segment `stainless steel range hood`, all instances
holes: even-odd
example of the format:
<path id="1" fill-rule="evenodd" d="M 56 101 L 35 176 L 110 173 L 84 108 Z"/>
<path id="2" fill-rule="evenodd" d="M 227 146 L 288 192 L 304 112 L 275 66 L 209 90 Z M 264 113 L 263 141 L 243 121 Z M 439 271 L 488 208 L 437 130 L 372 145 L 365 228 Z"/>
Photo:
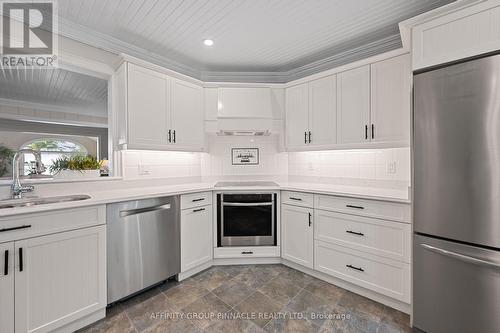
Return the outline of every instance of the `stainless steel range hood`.
<path id="1" fill-rule="evenodd" d="M 273 120 L 271 102 L 271 88 L 253 88 L 231 87 L 229 88 L 218 88 L 218 95 L 217 130 L 217 135 L 248 136 L 264 136 L 272 134 Z"/>

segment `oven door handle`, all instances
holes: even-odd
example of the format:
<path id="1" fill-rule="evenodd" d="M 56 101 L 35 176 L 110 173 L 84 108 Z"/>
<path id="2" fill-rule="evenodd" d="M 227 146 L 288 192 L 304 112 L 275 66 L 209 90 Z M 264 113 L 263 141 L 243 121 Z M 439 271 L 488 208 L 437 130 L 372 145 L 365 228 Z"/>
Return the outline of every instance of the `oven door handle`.
<path id="1" fill-rule="evenodd" d="M 228 202 L 222 202 L 222 205 L 225 206 L 247 207 L 262 206 L 271 206 L 274 204 L 271 200 L 271 202 L 264 202 L 246 203 Z"/>

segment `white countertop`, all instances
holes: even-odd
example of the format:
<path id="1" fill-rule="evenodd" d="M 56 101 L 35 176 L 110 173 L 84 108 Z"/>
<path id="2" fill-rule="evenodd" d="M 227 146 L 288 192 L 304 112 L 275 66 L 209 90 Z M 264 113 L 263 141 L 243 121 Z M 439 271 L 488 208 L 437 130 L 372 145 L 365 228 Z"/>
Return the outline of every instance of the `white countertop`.
<path id="1" fill-rule="evenodd" d="M 403 203 L 410 203 L 408 196 L 408 189 L 374 188 L 376 187 L 307 183 L 279 182 L 277 186 L 267 186 L 263 187 L 259 186 L 229 187 L 214 187 L 215 182 L 197 182 L 183 184 L 124 188 L 94 191 L 84 191 L 61 193 L 53 194 L 55 195 L 88 194 L 91 198 L 86 200 L 69 202 L 48 204 L 26 207 L 8 208 L 0 209 L 0 217 L 4 217 L 21 214 L 36 213 L 60 209 L 75 208 L 109 203 L 174 195 L 206 191 L 249 190 L 286 190 L 340 196 L 353 197 L 365 199 L 379 200 Z"/>

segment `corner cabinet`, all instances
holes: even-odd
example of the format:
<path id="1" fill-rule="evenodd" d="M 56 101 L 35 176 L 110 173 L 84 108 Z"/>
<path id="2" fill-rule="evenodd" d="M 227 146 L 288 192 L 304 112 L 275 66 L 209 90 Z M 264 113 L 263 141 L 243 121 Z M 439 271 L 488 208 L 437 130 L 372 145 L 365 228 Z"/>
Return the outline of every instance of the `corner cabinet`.
<path id="1" fill-rule="evenodd" d="M 313 251 L 314 246 L 313 241 L 313 232 L 312 221 L 314 212 L 312 208 L 296 206 L 287 204 L 281 204 L 281 211 L 282 235 L 282 256 L 283 258 L 301 265 L 312 269 L 314 264 Z"/>
<path id="2" fill-rule="evenodd" d="M 116 88 L 114 101 L 117 118 L 118 145 L 123 148 L 130 149 L 204 151 L 204 135 L 203 88 L 193 83 L 170 77 L 162 73 L 127 62 L 124 62 L 117 70 L 114 77 L 114 84 Z"/>
<path id="3" fill-rule="evenodd" d="M 181 216 L 181 269 L 180 280 L 197 273 L 206 268 L 205 264 L 210 264 L 213 257 L 212 226 L 212 192 L 203 192 L 201 193 L 186 194 L 181 196 Z"/>
<path id="4" fill-rule="evenodd" d="M 292 148 L 312 149 L 327 145 L 336 144 L 336 76 L 329 76 L 317 80 L 291 87 L 286 90 L 286 135 L 287 147 Z"/>
<path id="5" fill-rule="evenodd" d="M 303 150 L 366 148 L 381 148 L 409 146 L 411 95 L 410 82 L 411 84 L 410 57 L 407 53 L 392 58 L 348 70 L 308 82 L 292 86 L 286 89 L 286 143 L 288 151 Z"/>

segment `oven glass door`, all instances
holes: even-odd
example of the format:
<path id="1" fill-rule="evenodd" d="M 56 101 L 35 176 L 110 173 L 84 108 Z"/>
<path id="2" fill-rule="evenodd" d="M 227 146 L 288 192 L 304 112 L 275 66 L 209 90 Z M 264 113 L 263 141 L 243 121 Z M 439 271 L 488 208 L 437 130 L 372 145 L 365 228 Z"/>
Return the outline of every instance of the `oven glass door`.
<path id="1" fill-rule="evenodd" d="M 274 218 L 275 202 L 272 193 L 264 194 L 223 194 L 221 200 L 221 235 L 222 246 L 274 245 Z"/>

